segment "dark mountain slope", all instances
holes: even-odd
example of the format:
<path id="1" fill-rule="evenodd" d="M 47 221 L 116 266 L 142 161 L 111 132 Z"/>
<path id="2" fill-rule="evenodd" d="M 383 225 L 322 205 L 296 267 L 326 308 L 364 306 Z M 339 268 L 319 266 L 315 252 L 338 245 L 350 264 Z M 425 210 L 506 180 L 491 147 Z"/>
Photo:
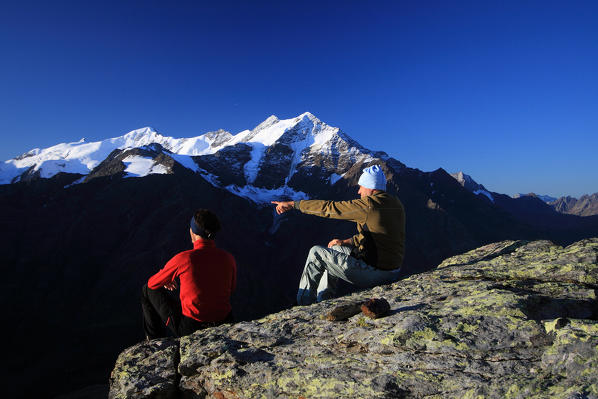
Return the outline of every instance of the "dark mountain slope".
<path id="1" fill-rule="evenodd" d="M 217 240 L 218 245 L 234 254 L 238 263 L 238 288 L 233 299 L 236 318 L 251 319 L 283 308 L 292 304 L 304 259 L 311 245 L 326 242 L 338 230 L 351 234 L 354 227 L 346 222 L 323 223 L 314 229 L 312 219 L 294 215 L 276 220 L 278 232 L 273 235 L 273 207 L 259 208 L 249 201 L 212 186 L 199 176 L 183 169 L 177 175 L 152 175 L 138 179 L 123 179 L 113 176 L 95 178 L 87 183 L 62 189 L 80 176 L 69 175 L 0 187 L 0 243 L 2 274 L 10 277 L 1 298 L 11 305 L 6 319 L 17 322 L 8 331 L 10 341 L 9 358 L 14 359 L 9 372 L 10 378 L 23 382 L 12 385 L 24 396 L 36 395 L 42 387 L 47 396 L 89 384 L 105 382 L 117 352 L 141 338 L 141 321 L 138 302 L 141 285 L 173 255 L 190 247 L 187 224 L 192 211 L 201 207 L 213 209 L 221 218 L 223 230 Z"/>

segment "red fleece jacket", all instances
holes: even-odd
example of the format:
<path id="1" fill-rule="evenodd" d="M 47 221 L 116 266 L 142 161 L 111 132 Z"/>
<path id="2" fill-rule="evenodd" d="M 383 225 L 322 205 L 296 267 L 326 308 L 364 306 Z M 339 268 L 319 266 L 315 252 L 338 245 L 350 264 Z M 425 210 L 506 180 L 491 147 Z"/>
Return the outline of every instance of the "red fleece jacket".
<path id="1" fill-rule="evenodd" d="M 214 322 L 224 320 L 231 310 L 230 297 L 236 286 L 236 263 L 234 257 L 229 253 L 221 249 L 217 248 L 213 240 L 201 240 L 194 241 L 194 249 L 178 253 L 157 273 L 148 279 L 148 285 L 149 289 L 158 289 L 169 283 L 173 282 L 177 276 L 180 280 L 180 297 L 182 308 L 182 314 L 198 321 L 207 322 Z"/>

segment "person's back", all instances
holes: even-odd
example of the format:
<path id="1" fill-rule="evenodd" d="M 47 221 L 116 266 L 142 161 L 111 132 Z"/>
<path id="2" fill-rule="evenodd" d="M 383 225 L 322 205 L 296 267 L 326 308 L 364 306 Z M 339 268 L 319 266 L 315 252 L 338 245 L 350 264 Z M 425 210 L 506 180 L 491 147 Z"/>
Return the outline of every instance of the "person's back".
<path id="1" fill-rule="evenodd" d="M 367 263 L 381 270 L 395 270 L 402 265 L 404 253 L 405 229 L 405 215 L 403 205 L 398 198 L 383 191 L 379 191 L 367 197 L 366 200 L 370 206 L 365 223 L 357 225 L 358 235 L 355 244 L 356 255 L 362 252 L 362 256 L 357 255 L 357 257 L 364 259 Z M 358 238 L 362 236 L 362 241 Z"/>
<path id="2" fill-rule="evenodd" d="M 351 253 L 355 258 L 363 260 L 369 265 L 381 270 L 396 270 L 401 267 L 404 254 L 405 228 L 405 215 L 404 208 L 400 200 L 384 191 L 374 191 L 358 199 L 349 201 L 331 201 L 313 200 L 299 201 L 295 203 L 294 207 L 304 213 L 323 217 L 346 220 L 356 221 L 358 233 L 351 238 L 350 243 L 344 243 L 353 247 Z"/>
<path id="3" fill-rule="evenodd" d="M 144 330 L 148 338 L 155 338 L 166 335 L 163 327 L 167 326 L 178 336 L 186 335 L 196 330 L 232 320 L 230 297 L 236 285 L 236 265 L 233 255 L 215 246 L 214 236 L 220 228 L 219 222 L 214 214 L 206 210 L 199 210 L 190 221 L 190 233 L 194 248 L 176 255 L 157 273 L 149 279 L 142 292 L 142 306 L 144 314 Z M 176 280 L 180 289 L 178 300 L 174 300 L 167 290 L 173 291 L 177 287 Z"/>
<path id="4" fill-rule="evenodd" d="M 199 321 L 213 322 L 224 319 L 232 310 L 230 300 L 235 284 L 235 276 L 234 259 L 231 254 L 217 247 L 213 241 L 203 242 L 198 248 L 188 252 L 191 265 L 189 272 L 181 275 L 181 290 L 185 285 L 190 288 L 187 303 L 183 305 L 183 315 L 186 307 L 189 314 L 185 314 Z"/>

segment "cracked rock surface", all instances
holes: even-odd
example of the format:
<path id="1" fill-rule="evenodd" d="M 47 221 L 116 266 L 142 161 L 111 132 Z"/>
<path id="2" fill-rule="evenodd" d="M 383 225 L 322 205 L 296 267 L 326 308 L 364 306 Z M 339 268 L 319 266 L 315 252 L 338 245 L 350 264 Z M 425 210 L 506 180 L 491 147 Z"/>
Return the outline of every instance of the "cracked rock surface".
<path id="1" fill-rule="evenodd" d="M 584 240 L 563 248 L 546 241 L 508 241 L 491 244 L 446 260 L 434 271 L 413 276 L 399 282 L 306 307 L 297 307 L 256 320 L 204 330 L 178 340 L 158 340 L 133 346 L 120 355 L 111 376 L 110 398 L 119 398 L 364 398 L 598 398 L 598 238 Z M 372 320 L 360 313 L 344 321 L 329 321 L 324 316 L 339 305 L 365 301 L 370 298 L 385 298 L 391 307 L 388 316 Z"/>

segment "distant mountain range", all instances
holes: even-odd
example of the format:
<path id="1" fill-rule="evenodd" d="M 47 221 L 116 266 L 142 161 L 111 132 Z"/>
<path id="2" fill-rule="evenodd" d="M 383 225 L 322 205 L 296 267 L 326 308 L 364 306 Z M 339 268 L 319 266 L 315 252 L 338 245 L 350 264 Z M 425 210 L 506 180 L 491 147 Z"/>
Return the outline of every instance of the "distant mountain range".
<path id="1" fill-rule="evenodd" d="M 544 202 L 553 208 L 557 212 L 565 214 L 581 216 L 587 216 L 598 215 L 598 192 L 591 195 L 584 195 L 578 199 L 568 196 L 557 198 L 545 195 L 540 195 L 533 193 L 524 194 L 520 193 L 513 195 L 514 200 L 526 197 L 536 198 Z M 470 176 L 461 172 L 451 174 L 464 188 L 477 195 L 483 194 L 493 202 L 493 195 L 484 186 L 478 183 Z"/>
<path id="2" fill-rule="evenodd" d="M 81 178 L 69 185 L 84 183 L 98 177 L 122 173 L 122 177 L 141 177 L 153 174 L 172 174 L 175 163 L 200 174 L 212 184 L 259 203 L 266 203 L 282 195 L 299 199 L 308 197 L 304 192 L 293 190 L 293 180 L 301 180 L 304 169 L 319 166 L 325 155 L 336 161 L 333 166 L 329 161 L 321 178 L 332 184 L 342 178 L 349 165 L 379 159 L 383 161 L 390 159 L 386 153 L 367 150 L 338 129 L 328 126 L 308 112 L 292 119 L 280 120 L 272 115 L 254 129 L 243 131 L 235 135 L 223 130 L 207 133 L 196 137 L 179 139 L 163 136 L 150 127 L 134 130 L 120 137 L 89 143 L 82 139 L 78 142 L 61 144 L 45 149 L 36 148 L 20 156 L 0 164 L 0 184 L 8 184 L 40 178 L 50 178 L 60 173 L 81 174 Z M 598 193 L 582 196 L 579 200 L 570 196 L 558 198 L 530 193 L 518 193 L 513 198 L 536 197 L 553 207 L 557 212 L 582 216 L 598 215 Z M 461 171 L 450 175 L 464 188 L 477 195 L 483 195 L 493 202 L 494 198 L 491 192 Z"/>
<path id="3" fill-rule="evenodd" d="M 363 168 L 375 164 L 382 166 L 388 180 L 387 191 L 399 197 L 406 209 L 406 249 L 403 276 L 431 269 L 447 257 L 490 243 L 510 239 L 549 239 L 563 246 L 588 237 L 598 236 L 598 216 L 582 217 L 560 213 L 534 195 L 515 198 L 489 191 L 462 173 L 453 177 L 442 169 L 426 172 L 411 168 L 383 152 L 366 149 L 338 128 L 329 126 L 308 112 L 283 121 L 273 115 L 253 129 L 234 134 L 221 130 L 190 138 L 170 138 L 146 127 L 118 137 L 91 143 L 83 141 L 34 150 L 0 164 L 0 271 L 10 278 L 0 296 L 8 305 L 6 318 L 17 322 L 8 332 L 10 345 L 7 356 L 15 364 L 6 377 L 17 387 L 27 387 L 22 396 L 48 396 L 87 385 L 105 382 L 118 352 L 141 339 L 138 295 L 142 284 L 177 252 L 189 248 L 187 222 L 196 208 L 210 208 L 221 217 L 223 228 L 216 242 L 236 256 L 239 272 L 238 287 L 232 300 L 236 319 L 248 320 L 292 306 L 299 278 L 310 246 L 324 245 L 332 238 L 346 238 L 354 234 L 355 223 L 323 219 L 291 212 L 277 216 L 269 201 L 282 198 L 298 199 L 313 198 L 343 200 L 357 197 L 357 182 Z"/>
<path id="4" fill-rule="evenodd" d="M 598 215 L 598 192 L 591 195 L 584 195 L 577 199 L 569 196 L 560 198 L 549 203 L 555 210 L 562 213 L 583 216 Z"/>
<path id="5" fill-rule="evenodd" d="M 528 193 L 526 194 L 522 193 L 518 193 L 513 196 L 513 198 L 518 198 L 526 196 L 534 196 L 538 198 L 547 203 L 549 203 L 557 200 L 557 198 L 546 195 L 540 195 L 533 193 Z"/>

